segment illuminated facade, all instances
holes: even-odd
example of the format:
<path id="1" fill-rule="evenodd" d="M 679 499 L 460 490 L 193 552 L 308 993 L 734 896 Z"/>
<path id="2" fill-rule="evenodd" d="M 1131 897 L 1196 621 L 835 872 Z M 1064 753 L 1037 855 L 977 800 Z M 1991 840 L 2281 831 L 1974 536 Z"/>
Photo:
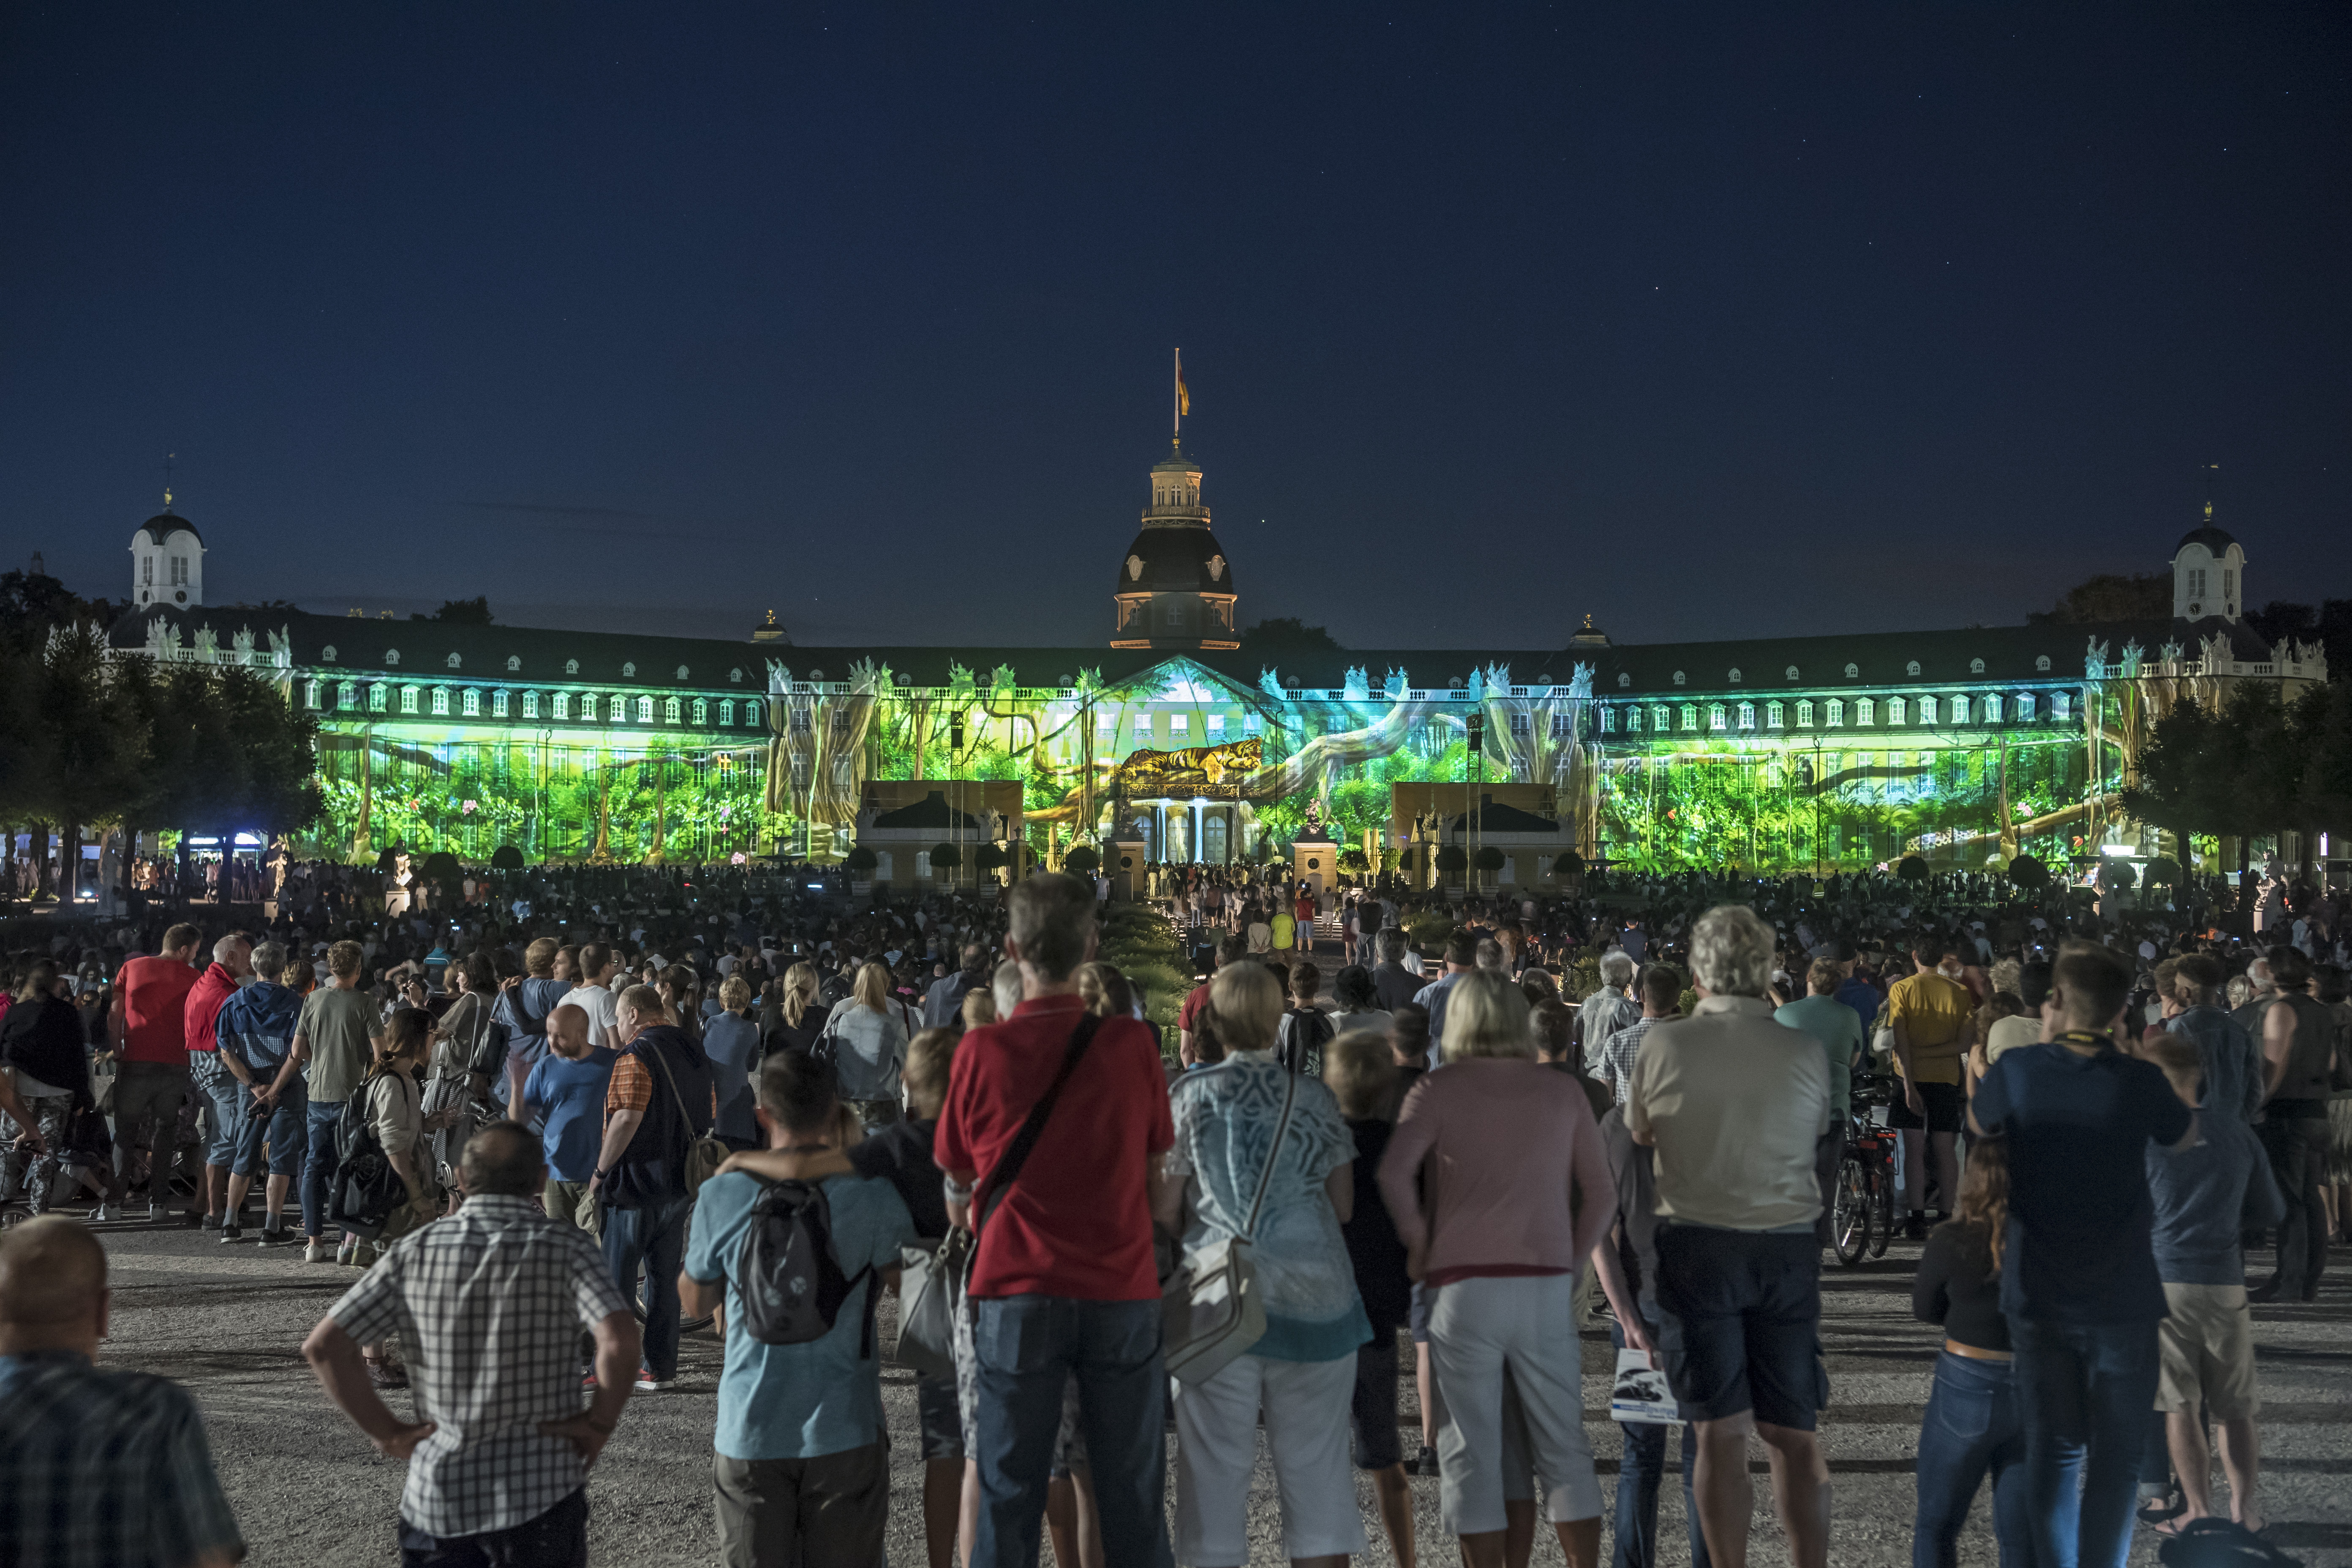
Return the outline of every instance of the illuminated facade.
<path id="1" fill-rule="evenodd" d="M 1973 867 L 2030 850 L 2052 856 L 2132 833 L 2112 806 L 2150 721 L 2184 695 L 2212 701 L 2246 679 L 2294 691 L 2327 675 L 2316 647 L 2265 647 L 2242 622 L 2243 551 L 2208 520 L 2175 550 L 2175 616 L 2119 626 L 2038 626 L 1670 645 L 1618 645 L 1588 624 L 1552 649 L 1318 651 L 1255 658 L 1236 648 L 1234 576 L 1199 502 L 1200 468 L 1179 451 L 1152 469 L 1153 503 L 1119 573 L 1108 648 L 799 647 L 771 622 L 738 642 L 291 614 L 141 603 L 113 633 L 122 652 L 271 668 L 290 702 L 319 719 L 327 814 L 300 837 L 317 853 L 367 857 L 394 843 L 482 858 L 509 844 L 533 860 L 700 860 L 739 853 L 842 854 L 864 823 L 907 809 L 909 781 L 1000 781 L 986 819 L 1003 848 L 1055 861 L 1074 842 L 1139 842 L 1149 858 L 1225 863 L 1315 832 L 1392 858 L 1447 838 L 1444 822 L 1394 820 L 1395 784 L 1534 785 L 1507 806 L 1518 839 L 1573 845 L 1588 860 L 1660 868 L 1860 868 L 1918 852 L 1937 864 Z M 1554 857 L 1518 854 L 1508 879 L 1539 883 Z M 1471 716 L 1484 718 L 1480 752 L 1467 749 Z"/>

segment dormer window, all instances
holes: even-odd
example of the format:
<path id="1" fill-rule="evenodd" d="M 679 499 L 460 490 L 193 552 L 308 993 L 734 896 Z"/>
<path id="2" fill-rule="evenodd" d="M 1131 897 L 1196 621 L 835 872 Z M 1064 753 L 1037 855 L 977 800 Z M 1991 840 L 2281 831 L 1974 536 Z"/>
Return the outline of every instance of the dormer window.
<path id="1" fill-rule="evenodd" d="M 1932 725 L 1937 722 L 1938 705 L 1937 697 L 1931 695 L 1921 696 L 1918 701 L 1919 721 L 1922 725 Z"/>
<path id="2" fill-rule="evenodd" d="M 1889 725 L 1899 726 L 1906 722 L 1906 710 L 1905 699 L 1898 697 L 1889 698 L 1887 704 L 1887 718 Z"/>
<path id="3" fill-rule="evenodd" d="M 674 726 L 681 722 L 681 699 L 672 696 L 664 700 L 664 722 Z"/>
<path id="4" fill-rule="evenodd" d="M 509 655 L 506 661 L 506 668 L 509 672 L 519 672 L 521 667 L 521 662 L 519 656 Z"/>
<path id="5" fill-rule="evenodd" d="M 381 713 L 386 711 L 389 697 L 389 689 L 384 683 L 375 682 L 369 687 L 367 706 L 371 712 Z"/>
<path id="6" fill-rule="evenodd" d="M 337 650 L 334 645 L 327 645 L 321 648 L 320 658 L 323 662 L 336 662 L 338 656 Z"/>
<path id="7" fill-rule="evenodd" d="M 411 685 L 402 687 L 400 709 L 402 713 L 411 715 L 419 713 L 420 688 Z"/>
<path id="8" fill-rule="evenodd" d="M 577 675 L 579 671 L 579 662 L 576 658 L 567 659 L 564 668 L 567 675 Z"/>
<path id="9" fill-rule="evenodd" d="M 2028 722 L 2033 721 L 2035 710 L 2035 698 L 2030 694 L 2021 694 L 2016 699 L 2015 716 L 2018 721 Z"/>
<path id="10" fill-rule="evenodd" d="M 1767 727 L 1775 730 L 1783 728 L 1785 723 L 1785 705 L 1781 701 L 1774 700 L 1767 703 L 1766 715 Z"/>
<path id="11" fill-rule="evenodd" d="M 1613 708 L 1604 707 L 1601 710 L 1600 729 L 1604 733 L 1613 733 L 1616 729 L 1616 711 Z"/>
<path id="12" fill-rule="evenodd" d="M 1632 705 L 1626 709 L 1626 728 L 1629 732 L 1639 733 L 1643 728 L 1643 710 L 1639 705 Z"/>
<path id="13" fill-rule="evenodd" d="M 731 682 L 740 682 L 743 678 L 743 670 L 740 667 L 730 668 L 729 678 Z"/>
<path id="14" fill-rule="evenodd" d="M 1787 667 L 1784 673 L 1784 678 L 1789 680 L 1794 681 L 1800 679 L 1800 668 L 1792 664 Z"/>
<path id="15" fill-rule="evenodd" d="M 682 663 L 676 670 L 676 679 L 682 682 L 689 679 L 689 668 Z"/>
<path id="16" fill-rule="evenodd" d="M 1685 672 L 1678 669 L 1674 672 L 1672 678 L 1673 684 L 1679 687 L 1687 683 Z"/>
<path id="17" fill-rule="evenodd" d="M 446 665 L 448 668 L 457 669 L 461 668 L 461 658 L 459 654 L 453 652 L 447 656 Z"/>
<path id="18" fill-rule="evenodd" d="M 1630 673 L 1621 672 L 1617 679 L 1617 684 L 1620 689 L 1629 689 L 1631 682 Z"/>
<path id="19" fill-rule="evenodd" d="M 1815 708 L 1812 700 L 1799 700 L 1796 705 L 1797 723 L 1799 727 L 1811 727 L 1815 721 Z"/>
<path id="20" fill-rule="evenodd" d="M 2002 698 L 1997 694 L 1990 694 L 1983 698 L 1983 720 L 1987 724 L 2000 722 L 2002 711 Z"/>
<path id="21" fill-rule="evenodd" d="M 468 688 L 462 692 L 461 710 L 463 716 L 471 717 L 478 717 L 480 713 L 480 694 L 478 689 Z"/>
<path id="22" fill-rule="evenodd" d="M 1980 658 L 1971 659 L 1969 668 L 1971 673 L 1979 675 L 1985 673 L 1985 661 Z"/>
<path id="23" fill-rule="evenodd" d="M 1756 728 L 1757 713 L 1755 705 L 1751 702 L 1744 702 L 1738 705 L 1738 727 L 1744 731 L 1751 731 Z"/>
<path id="24" fill-rule="evenodd" d="M 624 663 L 621 671 L 625 678 L 635 678 L 637 669 L 633 661 Z"/>
<path id="25" fill-rule="evenodd" d="M 1831 699 L 1826 700 L 1825 709 L 1826 726 L 1831 727 L 1843 727 L 1844 721 L 1844 704 L 1842 699 Z"/>
<path id="26" fill-rule="evenodd" d="M 570 694 L 558 691 L 551 696 L 551 717 L 557 720 L 570 720 Z"/>
<path id="27" fill-rule="evenodd" d="M 697 727 L 706 726 L 709 722 L 709 703 L 707 699 L 697 697 L 692 703 L 692 721 Z"/>
<path id="28" fill-rule="evenodd" d="M 1912 678 L 1917 678 L 1921 672 L 1921 665 L 1917 660 L 1907 661 L 1906 668 L 1906 675 Z"/>
<path id="29" fill-rule="evenodd" d="M 1719 731 L 1727 729 L 1727 716 L 1725 705 L 1718 703 L 1709 705 L 1708 726 L 1711 731 Z"/>
<path id="30" fill-rule="evenodd" d="M 1859 668 L 1857 664 L 1850 662 L 1844 668 L 1844 673 L 1847 679 L 1857 679 L 1859 675 Z"/>
<path id="31" fill-rule="evenodd" d="M 2062 690 L 2052 694 L 2052 717 L 2054 721 L 2066 721 L 2071 716 L 2071 694 Z"/>
<path id="32" fill-rule="evenodd" d="M 1741 684 L 1742 677 L 1740 669 L 1735 667 L 1728 671 L 1728 683 L 1733 684 Z"/>
<path id="33" fill-rule="evenodd" d="M 400 656 L 397 649 L 387 649 L 383 656 L 383 663 L 388 668 L 396 668 L 400 661 Z"/>
<path id="34" fill-rule="evenodd" d="M 1864 697 L 1856 700 L 1854 720 L 1857 726 L 1869 726 L 1874 723 L 1874 701 L 1872 698 Z"/>
<path id="35" fill-rule="evenodd" d="M 1950 700 L 1950 721 L 1956 725 L 1969 723 L 1969 700 L 1966 695 L 1954 695 Z"/>
<path id="36" fill-rule="evenodd" d="M 437 716 L 446 716 L 449 712 L 449 696 L 448 688 L 437 687 L 432 689 L 431 712 Z"/>
<path id="37" fill-rule="evenodd" d="M 1697 728 L 1697 709 L 1696 704 L 1682 704 L 1679 711 L 1680 728 L 1683 731 L 1695 731 Z"/>

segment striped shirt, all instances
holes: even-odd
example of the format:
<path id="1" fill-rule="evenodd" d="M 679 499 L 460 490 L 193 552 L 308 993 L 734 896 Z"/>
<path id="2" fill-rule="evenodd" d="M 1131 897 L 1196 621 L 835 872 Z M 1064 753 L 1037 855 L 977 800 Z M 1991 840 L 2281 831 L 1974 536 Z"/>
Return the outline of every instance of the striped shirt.
<path id="1" fill-rule="evenodd" d="M 105 1371 L 69 1351 L 0 1356 L 0 1563 L 26 1568 L 180 1568 L 208 1554 L 243 1557 L 245 1546 L 212 1466 L 200 1415 L 192 1398 L 175 1384 L 156 1375 Z"/>

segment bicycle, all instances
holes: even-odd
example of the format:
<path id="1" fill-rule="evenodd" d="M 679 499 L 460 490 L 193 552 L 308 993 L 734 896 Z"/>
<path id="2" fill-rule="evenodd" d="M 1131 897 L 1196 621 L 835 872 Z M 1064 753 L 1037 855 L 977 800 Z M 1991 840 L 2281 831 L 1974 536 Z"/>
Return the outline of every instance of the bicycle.
<path id="1" fill-rule="evenodd" d="M 1884 1257 L 1892 1240 L 1893 1222 L 1895 1133 L 1885 1125 L 1895 1089 L 1893 1079 L 1862 1074 L 1854 1079 L 1847 1120 L 1846 1150 L 1841 1159 L 1832 1190 L 1832 1246 L 1842 1266 L 1856 1267 L 1865 1255 L 1874 1259 Z"/>

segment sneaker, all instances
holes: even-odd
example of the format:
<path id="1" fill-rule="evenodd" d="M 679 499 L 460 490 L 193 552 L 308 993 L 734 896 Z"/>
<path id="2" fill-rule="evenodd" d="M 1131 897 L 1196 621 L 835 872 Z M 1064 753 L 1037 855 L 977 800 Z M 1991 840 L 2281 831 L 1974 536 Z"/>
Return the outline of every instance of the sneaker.
<path id="1" fill-rule="evenodd" d="M 307 1264 L 316 1264 L 334 1261 L 334 1254 L 321 1239 L 310 1238 L 304 1244 L 303 1261 Z"/>
<path id="2" fill-rule="evenodd" d="M 1905 1220 L 1902 1234 L 1906 1240 L 1923 1241 L 1927 1234 L 1925 1215 L 1920 1211 L 1911 1211 Z"/>
<path id="3" fill-rule="evenodd" d="M 675 1388 L 678 1381 L 675 1373 L 666 1378 L 657 1376 L 646 1366 L 642 1364 L 635 1384 L 635 1390 L 643 1392 L 656 1392 L 667 1391 Z"/>
<path id="4" fill-rule="evenodd" d="M 106 1223 L 121 1221 L 124 1213 L 121 1205 L 101 1202 L 89 1212 L 88 1218 L 91 1223 Z"/>
<path id="5" fill-rule="evenodd" d="M 595 1392 L 600 1386 L 598 1378 L 595 1373 L 592 1371 L 583 1375 L 582 1382 L 582 1386 L 584 1391 Z"/>
<path id="6" fill-rule="evenodd" d="M 217 1214 L 206 1213 L 201 1222 L 201 1228 L 209 1231 L 216 1231 L 222 1227 L 223 1216 Z"/>
<path id="7" fill-rule="evenodd" d="M 1438 1458 L 1433 1449 L 1425 1444 L 1419 1447 L 1416 1457 L 1407 1468 L 1409 1473 L 1427 1477 L 1438 1477 L 1441 1472 Z"/>
<path id="8" fill-rule="evenodd" d="M 219 1241 L 224 1244 L 236 1243 L 242 1239 L 241 1227 L 233 1218 L 219 1226 Z"/>
<path id="9" fill-rule="evenodd" d="M 272 1226 L 265 1224 L 257 1237 L 257 1244 L 264 1247 L 278 1247 L 291 1245 L 297 1238 L 296 1234 L 289 1227 L 283 1226 Z"/>

